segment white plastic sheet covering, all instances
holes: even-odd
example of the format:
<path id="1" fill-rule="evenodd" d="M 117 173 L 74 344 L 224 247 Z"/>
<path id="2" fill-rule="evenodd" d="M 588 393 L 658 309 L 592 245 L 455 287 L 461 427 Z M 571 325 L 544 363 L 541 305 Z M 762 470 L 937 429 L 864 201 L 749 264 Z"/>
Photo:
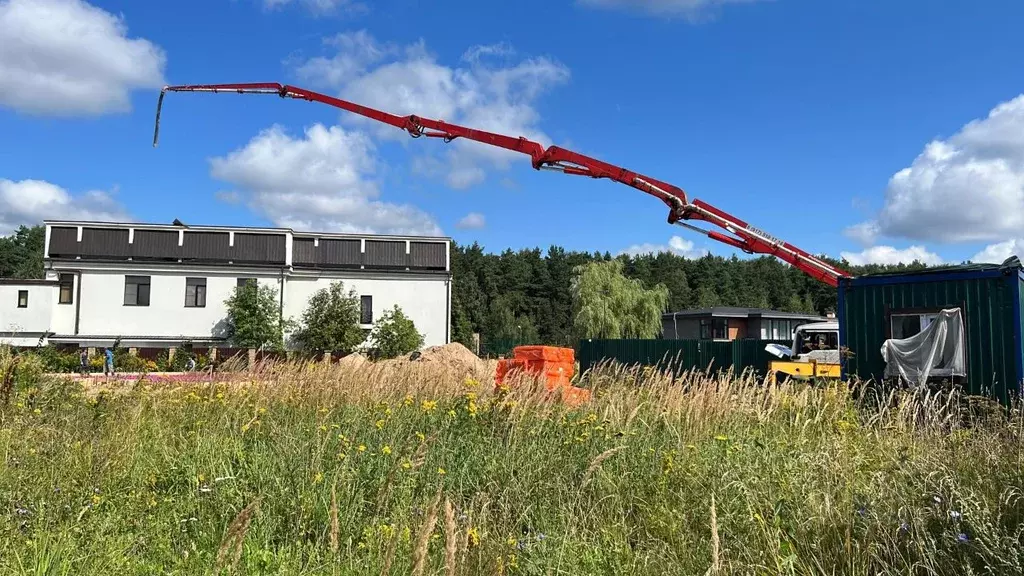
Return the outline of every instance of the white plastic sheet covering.
<path id="1" fill-rule="evenodd" d="M 885 377 L 898 376 L 905 381 L 914 384 L 925 383 L 930 376 L 965 376 L 965 341 L 962 317 L 959 309 L 943 310 L 916 335 L 903 339 L 889 339 L 884 342 L 881 348 L 882 355 L 886 362 Z"/>

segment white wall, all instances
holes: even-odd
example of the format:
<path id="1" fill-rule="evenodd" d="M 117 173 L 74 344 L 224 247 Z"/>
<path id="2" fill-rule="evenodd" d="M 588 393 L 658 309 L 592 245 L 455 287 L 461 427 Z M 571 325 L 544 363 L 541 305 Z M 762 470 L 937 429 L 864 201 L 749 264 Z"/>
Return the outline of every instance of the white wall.
<path id="1" fill-rule="evenodd" d="M 227 312 L 224 303 L 235 288 L 239 277 L 257 277 L 260 284 L 279 288 L 279 273 L 266 271 L 259 273 L 246 270 L 168 270 L 86 269 L 81 271 L 81 294 L 75 293 L 80 311 L 79 334 L 86 336 L 116 336 L 129 337 L 152 336 L 191 338 L 221 336 Z M 446 344 L 448 323 L 448 286 L 445 277 L 390 277 L 378 275 L 354 278 L 285 276 L 283 316 L 299 321 L 314 293 L 340 278 L 346 291 L 353 287 L 358 294 L 373 296 L 374 322 L 386 310 L 397 304 L 424 335 L 426 346 Z M 151 284 L 150 306 L 127 306 L 123 305 L 125 275 L 149 275 Z M 185 277 L 205 277 L 207 281 L 206 308 L 185 308 Z M 54 305 L 53 332 L 68 335 L 74 332 L 75 305 Z M 57 300 L 56 287 L 52 287 L 52 302 Z"/>
<path id="2" fill-rule="evenodd" d="M 287 279 L 285 296 L 284 317 L 300 321 L 310 299 L 318 290 L 329 287 L 332 282 L 342 280 L 345 294 L 352 288 L 360 295 L 372 295 L 373 321 L 379 319 L 383 312 L 396 304 L 412 320 L 420 333 L 424 335 L 424 346 L 445 345 L 448 322 L 447 300 L 448 290 L 445 278 L 412 278 L 404 277 L 382 278 L 331 278 L 327 277 L 313 278 L 291 277 Z"/>
<path id="3" fill-rule="evenodd" d="M 83 270 L 82 275 L 79 333 L 83 335 L 192 337 L 207 337 L 220 334 L 226 314 L 224 302 L 236 287 L 238 277 L 258 277 L 260 285 L 278 286 L 278 276 L 261 275 L 242 270 L 230 275 L 211 271 L 127 271 Z M 151 284 L 149 306 L 124 306 L 125 275 L 149 275 Z M 206 307 L 185 307 L 185 277 L 205 277 L 207 281 Z"/>
<path id="4" fill-rule="evenodd" d="M 35 346 L 40 335 L 50 330 L 52 313 L 56 300 L 56 285 L 24 284 L 0 284 L 0 341 L 17 346 Z M 28 290 L 28 308 L 18 308 L 18 293 L 22 290 Z"/>
<path id="5" fill-rule="evenodd" d="M 60 304 L 59 286 L 54 288 L 52 320 L 50 329 L 53 334 L 60 335 L 69 335 L 74 333 L 75 325 L 77 298 L 77 290 L 79 279 L 75 276 L 72 291 L 72 302 L 67 304 Z M 53 274 L 53 280 L 59 279 L 57 275 Z"/>

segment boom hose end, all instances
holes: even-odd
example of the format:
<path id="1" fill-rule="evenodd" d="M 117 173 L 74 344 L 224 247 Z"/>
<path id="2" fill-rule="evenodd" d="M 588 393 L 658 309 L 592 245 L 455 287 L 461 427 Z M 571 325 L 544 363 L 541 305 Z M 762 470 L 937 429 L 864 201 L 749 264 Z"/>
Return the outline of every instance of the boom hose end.
<path id="1" fill-rule="evenodd" d="M 157 147 L 159 134 L 159 129 L 161 112 L 163 100 L 165 96 L 167 89 L 166 85 L 161 91 L 159 95 L 157 104 L 155 124 L 153 142 L 153 148 Z"/>

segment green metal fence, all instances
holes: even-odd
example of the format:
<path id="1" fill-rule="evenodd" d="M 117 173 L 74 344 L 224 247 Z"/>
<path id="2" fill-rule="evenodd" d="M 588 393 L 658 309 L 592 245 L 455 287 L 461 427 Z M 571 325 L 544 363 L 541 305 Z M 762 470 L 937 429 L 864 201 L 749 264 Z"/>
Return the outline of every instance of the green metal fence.
<path id="1" fill-rule="evenodd" d="M 536 341 L 530 341 L 514 339 L 483 339 L 480 344 L 480 356 L 489 358 L 506 357 L 511 356 L 513 348 L 526 345 L 537 345 Z"/>
<path id="2" fill-rule="evenodd" d="M 581 374 L 603 362 L 612 361 L 626 365 L 650 366 L 662 370 L 669 370 L 676 374 L 693 369 L 713 372 L 732 368 L 737 375 L 750 368 L 762 375 L 766 372 L 770 362 L 776 358 L 764 349 L 770 343 L 790 345 L 789 341 L 773 340 L 745 339 L 730 341 L 694 340 L 671 340 L 653 339 L 645 340 L 622 339 L 618 340 L 586 340 L 579 343 L 576 354 Z"/>

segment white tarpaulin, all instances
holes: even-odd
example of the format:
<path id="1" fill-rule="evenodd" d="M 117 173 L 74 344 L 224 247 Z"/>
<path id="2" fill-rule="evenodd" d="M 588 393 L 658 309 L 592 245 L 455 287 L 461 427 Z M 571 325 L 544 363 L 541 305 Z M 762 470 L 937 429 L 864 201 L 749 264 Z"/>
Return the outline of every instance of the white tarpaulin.
<path id="1" fill-rule="evenodd" d="M 965 376 L 965 342 L 962 318 L 959 309 L 943 310 L 922 327 L 920 332 L 910 337 L 902 339 L 888 339 L 882 344 L 881 353 L 886 362 L 885 377 L 898 376 L 910 383 L 916 384 L 925 382 L 931 376 Z"/>

